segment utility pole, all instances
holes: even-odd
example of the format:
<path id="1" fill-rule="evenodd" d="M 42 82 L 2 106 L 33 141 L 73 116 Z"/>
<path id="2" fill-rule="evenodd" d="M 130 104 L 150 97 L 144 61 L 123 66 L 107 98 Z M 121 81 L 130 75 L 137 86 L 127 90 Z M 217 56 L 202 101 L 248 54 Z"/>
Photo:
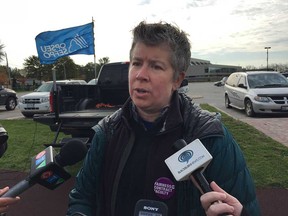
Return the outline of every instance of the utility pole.
<path id="1" fill-rule="evenodd" d="M 8 83 L 10 89 L 11 87 L 11 83 L 10 68 L 9 67 L 7 54 L 5 51 L 6 63 L 6 68 L 8 75 Z"/>
<path id="2" fill-rule="evenodd" d="M 265 47 L 263 48 L 267 50 L 267 72 L 268 70 L 268 50 L 272 48 L 270 47 Z"/>

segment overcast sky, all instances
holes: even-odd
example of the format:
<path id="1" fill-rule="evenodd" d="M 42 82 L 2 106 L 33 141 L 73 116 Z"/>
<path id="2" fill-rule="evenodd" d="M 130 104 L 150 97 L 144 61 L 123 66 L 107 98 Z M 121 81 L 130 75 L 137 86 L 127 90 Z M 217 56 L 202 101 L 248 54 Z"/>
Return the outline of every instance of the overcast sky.
<path id="1" fill-rule="evenodd" d="M 151 0 L 82 0 L 78 1 L 72 0 L 52 0 L 48 1 L 34 0 L 10 0 L 0 2 L 1 11 L 0 16 L 0 43 L 5 45 L 4 51 L 7 53 L 9 66 L 13 68 L 23 68 L 24 59 L 37 54 L 35 39 L 36 35 L 42 32 L 62 29 L 81 25 L 91 22 L 93 17 L 95 21 L 94 34 L 95 39 L 96 61 L 100 58 L 109 57 L 111 62 L 116 61 L 127 61 L 131 42 L 131 30 L 141 21 L 153 22 L 164 21 L 175 24 L 188 33 L 192 46 L 192 57 L 211 61 L 211 63 L 232 65 L 245 67 L 249 65 L 256 66 L 266 66 L 267 51 L 264 47 L 272 47 L 269 51 L 269 64 L 288 64 L 288 0 L 282 0 Z M 76 64 L 83 65 L 94 60 L 93 55 L 75 55 L 71 57 Z M 6 59 L 0 63 L 6 66 Z"/>

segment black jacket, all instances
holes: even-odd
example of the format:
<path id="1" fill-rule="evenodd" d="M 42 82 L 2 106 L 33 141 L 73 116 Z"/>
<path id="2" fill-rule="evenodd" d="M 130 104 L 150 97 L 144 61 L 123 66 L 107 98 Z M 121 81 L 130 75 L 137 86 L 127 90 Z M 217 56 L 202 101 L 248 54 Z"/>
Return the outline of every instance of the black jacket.
<path id="1" fill-rule="evenodd" d="M 141 183 L 143 184 L 144 198 L 160 200 L 166 203 L 171 210 L 179 216 L 205 215 L 200 202 L 200 193 L 190 181 L 176 182 L 169 170 L 165 165 L 164 160 L 174 153 L 172 146 L 177 139 L 184 138 L 187 143 L 199 138 L 213 157 L 212 161 L 206 169 L 205 175 L 209 183 L 212 179 L 217 183 L 226 191 L 237 198 L 244 206 L 249 214 L 255 216 L 260 215 L 253 182 L 241 151 L 239 147 L 231 135 L 222 124 L 218 115 L 201 110 L 198 106 L 194 105 L 186 95 L 174 93 L 171 104 L 160 126 L 150 140 L 152 144 L 145 162 L 145 181 Z M 138 133 L 133 123 L 134 119 L 132 105 L 130 98 L 122 108 L 112 115 L 102 120 L 99 124 L 94 127 L 95 134 L 91 148 L 86 158 L 83 169 L 78 173 L 75 189 L 71 191 L 68 213 L 77 212 L 82 212 L 88 215 L 111 216 L 119 216 L 115 210 L 119 200 L 117 195 L 120 190 L 118 185 L 122 186 L 121 179 L 125 172 L 126 163 L 133 152 L 133 147 L 137 142 L 135 133 Z M 167 177 L 175 183 L 176 190 L 174 197 L 167 200 L 160 199 L 153 191 L 153 186 L 159 177 Z M 133 193 L 136 191 L 127 191 L 127 193 Z"/>

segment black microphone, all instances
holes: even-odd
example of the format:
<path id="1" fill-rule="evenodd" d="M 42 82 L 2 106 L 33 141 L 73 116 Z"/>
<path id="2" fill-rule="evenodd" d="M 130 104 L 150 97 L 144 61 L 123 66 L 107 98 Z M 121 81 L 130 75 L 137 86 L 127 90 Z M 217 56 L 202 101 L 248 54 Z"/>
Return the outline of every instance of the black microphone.
<path id="1" fill-rule="evenodd" d="M 140 199 L 142 200 L 137 201 L 134 211 L 134 216 L 168 216 L 168 208 L 166 204 L 162 202 L 158 201 L 144 199 Z"/>
<path id="2" fill-rule="evenodd" d="M 37 183 L 51 190 L 55 189 L 71 177 L 71 175 L 63 168 L 66 166 L 73 165 L 82 160 L 85 156 L 87 152 L 87 148 L 81 140 L 77 139 L 73 139 L 66 143 L 60 150 L 59 154 L 56 155 L 54 149 L 50 146 L 44 150 L 39 153 L 31 159 L 31 168 L 29 176 L 25 179 L 21 181 L 14 186 L 1 197 L 15 197 L 17 196 Z"/>
<path id="3" fill-rule="evenodd" d="M 8 146 L 7 142 L 8 138 L 8 134 L 6 130 L 5 131 L 4 127 L 1 126 L 1 123 L 0 126 L 0 159 L 3 156 L 6 151 Z"/>

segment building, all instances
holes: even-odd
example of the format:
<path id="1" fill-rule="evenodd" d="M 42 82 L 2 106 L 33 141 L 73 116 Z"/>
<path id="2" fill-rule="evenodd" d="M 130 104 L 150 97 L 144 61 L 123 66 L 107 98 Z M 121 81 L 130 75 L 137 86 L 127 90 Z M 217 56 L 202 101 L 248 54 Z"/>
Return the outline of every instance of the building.
<path id="1" fill-rule="evenodd" d="M 238 66 L 213 64 L 209 61 L 200 59 L 192 58 L 191 59 L 190 65 L 186 73 L 186 78 L 190 81 L 213 81 L 218 80 L 225 76 L 229 76 L 231 73 L 242 70 L 242 67 Z"/>

